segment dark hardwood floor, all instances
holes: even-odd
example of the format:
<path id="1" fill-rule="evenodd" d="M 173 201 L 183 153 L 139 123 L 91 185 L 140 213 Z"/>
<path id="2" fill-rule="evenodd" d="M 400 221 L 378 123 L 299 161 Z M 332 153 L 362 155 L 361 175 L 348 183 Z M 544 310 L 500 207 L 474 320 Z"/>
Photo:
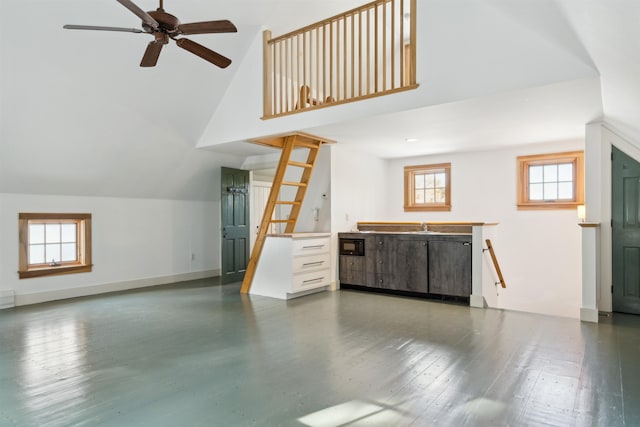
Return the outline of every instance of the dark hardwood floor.
<path id="1" fill-rule="evenodd" d="M 216 278 L 148 289 L 16 308 L 0 311 L 0 426 L 480 426 L 639 426 L 640 418 L 640 316 L 617 315 L 602 318 L 599 324 L 582 323 L 578 320 L 507 311 L 477 309 L 433 301 L 351 291 L 326 292 L 288 301 L 239 296 L 239 284 L 220 286 Z"/>

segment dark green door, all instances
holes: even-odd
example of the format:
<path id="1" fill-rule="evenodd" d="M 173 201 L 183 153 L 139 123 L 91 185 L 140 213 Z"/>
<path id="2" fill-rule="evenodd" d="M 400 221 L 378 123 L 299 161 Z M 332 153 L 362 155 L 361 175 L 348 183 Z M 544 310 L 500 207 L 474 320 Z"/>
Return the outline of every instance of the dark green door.
<path id="1" fill-rule="evenodd" d="M 249 206 L 249 171 L 228 168 L 222 167 L 221 172 L 221 201 L 222 245 L 221 249 L 222 267 L 221 278 L 223 283 L 228 283 L 242 281 L 248 263 L 250 239 Z"/>
<path id="2" fill-rule="evenodd" d="M 640 163 L 639 163 L 616 148 L 612 146 L 612 251 L 613 311 L 640 314 Z"/>

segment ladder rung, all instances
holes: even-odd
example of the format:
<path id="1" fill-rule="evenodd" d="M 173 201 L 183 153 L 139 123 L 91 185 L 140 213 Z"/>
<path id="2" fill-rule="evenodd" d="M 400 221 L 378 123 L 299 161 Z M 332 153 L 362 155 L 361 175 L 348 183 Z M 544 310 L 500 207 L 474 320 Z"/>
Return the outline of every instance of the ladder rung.
<path id="1" fill-rule="evenodd" d="M 270 223 L 288 223 L 295 222 L 295 220 L 293 219 L 287 219 L 285 220 L 270 220 Z"/>
<path id="2" fill-rule="evenodd" d="M 298 205 L 302 203 L 299 201 L 276 201 L 276 204 L 296 205 Z"/>
<path id="3" fill-rule="evenodd" d="M 288 182 L 283 181 L 282 184 L 283 185 L 291 186 L 306 187 L 307 185 L 306 183 L 298 182 L 292 182 L 286 181 Z"/>
<path id="4" fill-rule="evenodd" d="M 288 164 L 292 166 L 295 166 L 303 168 L 311 168 L 314 166 L 311 164 L 294 161 L 289 161 Z"/>
<path id="5" fill-rule="evenodd" d="M 320 143 L 315 143 L 297 140 L 294 144 L 297 147 L 305 147 L 313 149 L 319 149 L 320 145 Z"/>

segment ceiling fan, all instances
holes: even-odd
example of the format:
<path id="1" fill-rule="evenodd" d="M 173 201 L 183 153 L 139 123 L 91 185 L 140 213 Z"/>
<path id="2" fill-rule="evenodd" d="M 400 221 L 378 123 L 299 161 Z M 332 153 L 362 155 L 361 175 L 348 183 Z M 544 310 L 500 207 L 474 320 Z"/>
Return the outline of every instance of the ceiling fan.
<path id="1" fill-rule="evenodd" d="M 152 34 L 155 39 L 148 44 L 140 65 L 142 67 L 152 67 L 156 65 L 163 46 L 169 43 L 169 39 L 173 39 L 178 46 L 221 68 L 225 68 L 233 62 L 228 58 L 201 45 L 187 38 L 176 38 L 183 35 L 221 33 L 237 32 L 236 27 L 228 20 L 207 21 L 182 24 L 177 17 L 166 12 L 163 8 L 163 0 L 159 0 L 158 10 L 146 12 L 129 0 L 116 0 L 121 4 L 142 19 L 142 29 L 130 28 L 78 25 L 63 25 L 66 29 L 113 31 Z"/>

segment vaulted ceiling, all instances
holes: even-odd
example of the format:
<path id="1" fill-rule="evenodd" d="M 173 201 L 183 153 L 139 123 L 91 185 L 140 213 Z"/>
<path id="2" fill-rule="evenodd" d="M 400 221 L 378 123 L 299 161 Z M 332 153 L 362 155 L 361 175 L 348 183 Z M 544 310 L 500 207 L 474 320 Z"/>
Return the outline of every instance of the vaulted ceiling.
<path id="1" fill-rule="evenodd" d="M 213 200 L 219 165 L 239 166 L 250 151 L 245 147 L 218 151 L 195 149 L 203 133 L 216 113 L 253 40 L 263 27 L 279 34 L 367 2 L 352 0 L 329 1 L 323 0 L 164 0 L 165 9 L 186 22 L 229 18 L 238 28 L 238 33 L 190 36 L 196 41 L 231 58 L 234 64 L 222 71 L 173 45 L 165 47 L 156 68 L 137 67 L 150 36 L 143 34 L 62 30 L 63 24 L 77 24 L 140 27 L 139 19 L 114 0 L 0 0 L 0 132 L 0 192 Z M 477 135 L 492 143 L 485 147 L 581 137 L 585 122 L 602 117 L 631 139 L 640 142 L 640 6 L 633 0 L 588 1 L 578 0 L 484 0 L 513 31 L 522 28 L 594 70 L 595 79 L 570 80 L 555 85 L 526 85 L 524 77 L 519 87 L 496 93 L 461 93 L 455 101 L 376 116 L 326 123 L 307 122 L 304 128 L 383 157 L 392 157 L 468 149 Z M 474 32 L 497 24 L 468 11 L 477 0 L 418 0 L 420 8 L 427 9 L 434 28 L 455 31 L 455 38 L 472 41 Z M 500 57 L 503 40 L 471 47 L 475 56 L 466 58 L 469 62 Z M 136 0 L 141 9 L 152 10 L 158 6 L 155 0 Z M 532 75 L 554 64 L 532 63 Z M 388 139 L 401 140 L 390 153 Z M 420 138 L 418 144 L 408 145 L 403 138 Z M 478 80 L 492 69 L 479 67 Z M 511 60 L 505 56 L 491 67 L 496 67 Z M 442 48 L 431 52 L 446 52 L 447 42 L 443 39 Z M 440 64 L 438 70 L 446 71 L 446 64 Z M 385 126 L 374 125 L 384 118 Z"/>

